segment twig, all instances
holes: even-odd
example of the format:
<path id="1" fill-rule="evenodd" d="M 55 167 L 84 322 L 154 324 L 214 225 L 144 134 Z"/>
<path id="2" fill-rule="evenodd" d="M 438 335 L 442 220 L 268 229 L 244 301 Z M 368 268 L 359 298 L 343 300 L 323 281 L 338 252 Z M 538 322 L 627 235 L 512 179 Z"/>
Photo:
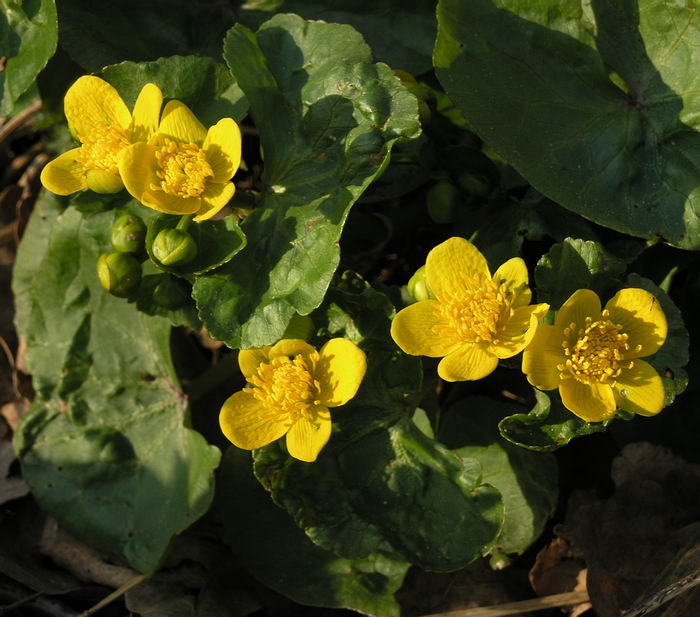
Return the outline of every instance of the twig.
<path id="1" fill-rule="evenodd" d="M 131 589 L 140 584 L 147 578 L 145 575 L 140 575 L 133 578 L 117 589 L 95 605 L 89 609 L 81 613 L 78 617 L 89 617 L 99 610 L 103 608 L 110 603 L 123 595 Z"/>
<path id="2" fill-rule="evenodd" d="M 427 615 L 422 617 L 507 617 L 527 612 L 579 604 L 589 601 L 588 591 L 575 591 L 527 600 L 491 606 L 452 611 Z"/>
<path id="3" fill-rule="evenodd" d="M 12 386 L 14 392 L 17 398 L 23 398 L 19 390 L 19 382 L 17 374 L 15 359 L 13 354 L 9 346 L 4 338 L 0 335 L 0 347 L 2 347 L 10 367 Z"/>
<path id="4" fill-rule="evenodd" d="M 40 110 L 42 106 L 41 102 L 38 101 L 30 105 L 15 116 L 11 118 L 0 127 L 0 145 L 16 130 L 20 127 Z"/>

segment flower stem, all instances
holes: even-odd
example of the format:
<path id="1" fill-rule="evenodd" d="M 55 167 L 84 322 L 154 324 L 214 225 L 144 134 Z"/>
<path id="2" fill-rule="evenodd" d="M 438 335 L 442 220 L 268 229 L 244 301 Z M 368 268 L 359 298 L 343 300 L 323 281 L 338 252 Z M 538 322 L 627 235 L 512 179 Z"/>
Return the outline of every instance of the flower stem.
<path id="1" fill-rule="evenodd" d="M 190 225 L 194 216 L 192 213 L 187 215 L 183 215 L 177 225 L 176 229 L 186 232 Z"/>

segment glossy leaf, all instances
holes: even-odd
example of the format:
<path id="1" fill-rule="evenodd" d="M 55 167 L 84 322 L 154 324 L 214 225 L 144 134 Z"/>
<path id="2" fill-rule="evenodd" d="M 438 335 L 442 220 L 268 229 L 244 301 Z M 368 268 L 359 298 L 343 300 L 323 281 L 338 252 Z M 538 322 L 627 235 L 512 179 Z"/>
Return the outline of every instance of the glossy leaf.
<path id="1" fill-rule="evenodd" d="M 186 104 L 206 127 L 211 126 L 224 117 L 230 117 L 237 121 L 243 119 L 247 113 L 248 103 L 243 93 L 224 65 L 206 57 L 192 56 L 171 56 L 148 62 L 122 62 L 107 67 L 101 71 L 101 76 L 116 88 L 131 110 L 143 86 L 148 83 L 154 83 L 161 89 L 166 99 L 176 99 Z"/>
<path id="2" fill-rule="evenodd" d="M 537 189 L 560 204 L 602 225 L 647 239 L 662 238 L 682 248 L 700 248 L 700 155 L 698 73 L 690 69 L 700 58 L 700 29 L 695 20 L 695 6 L 661 0 L 581 3 L 550 0 L 539 2 L 492 0 L 441 0 L 438 7 L 438 32 L 434 60 L 439 79 L 474 130 Z"/>
<path id="3" fill-rule="evenodd" d="M 38 74 L 45 66 L 56 50 L 58 35 L 58 27 L 55 0 L 38 0 L 34 2 L 24 2 L 16 0 L 7 0 L 0 5 L 0 55 L 3 59 L 3 66 L 0 72 L 0 116 L 10 115 L 18 98 L 34 83 Z"/>
<path id="4" fill-rule="evenodd" d="M 494 549 L 502 552 L 522 554 L 539 536 L 557 504 L 558 485 L 556 460 L 551 454 L 529 451 L 515 446 L 500 437 L 496 423 L 499 418 L 512 413 L 516 405 L 474 395 L 452 405 L 440 421 L 440 439 L 459 456 L 476 459 L 481 463 L 483 471 L 482 480 L 496 487 L 504 498 L 504 524 Z"/>
<path id="5" fill-rule="evenodd" d="M 499 422 L 498 427 L 501 434 L 505 439 L 517 445 L 533 450 L 545 452 L 555 450 L 565 445 L 574 438 L 604 431 L 610 421 L 595 423 L 587 422 L 575 416 L 564 407 L 556 391 L 547 393 L 534 389 L 536 400 L 536 404 L 529 413 L 519 413 L 507 416 Z"/>
<path id="6" fill-rule="evenodd" d="M 351 25 L 362 34 L 371 48 L 376 61 L 385 62 L 395 69 L 401 69 L 414 74 L 424 73 L 432 68 L 431 56 L 435 38 L 435 3 L 431 1 L 408 3 L 392 0 L 326 0 L 322 2 L 304 0 L 250 0 L 242 7 L 241 18 L 243 22 L 260 22 L 268 17 L 271 11 L 295 13 L 304 18 Z"/>
<path id="7" fill-rule="evenodd" d="M 15 284 L 20 299 L 18 325 L 27 343 L 26 364 L 32 374 L 37 397 L 16 434 L 15 443 L 24 476 L 42 507 L 73 533 L 97 547 L 125 557 L 135 569 L 150 574 L 157 568 L 173 536 L 186 528 L 208 509 L 213 493 L 212 469 L 218 464 L 219 452 L 187 426 L 187 403 L 177 381 L 170 359 L 169 341 L 170 327 L 166 320 L 138 313 L 135 306 L 102 291 L 94 267 L 99 254 L 109 249 L 109 234 L 115 213 L 107 212 L 86 217 L 70 207 L 53 221 L 36 211 L 18 257 L 18 277 Z M 38 260 L 35 250 L 44 255 Z"/>
<path id="8" fill-rule="evenodd" d="M 294 15 L 277 15 L 254 34 L 239 24 L 229 31 L 224 44 L 224 56 L 251 105 L 251 112 L 259 131 L 265 163 L 264 190 L 256 209 L 241 223 L 249 244 L 231 262 L 195 282 L 194 293 L 203 322 L 211 334 L 232 347 L 255 347 L 272 343 L 281 336 L 294 313 L 307 314 L 320 305 L 339 260 L 338 241 L 349 209 L 380 170 L 394 142 L 401 137 L 415 137 L 420 133 L 416 100 L 385 65 L 371 63 L 371 55 L 360 35 L 349 26 L 305 21 Z"/>
<path id="9" fill-rule="evenodd" d="M 214 269 L 226 263 L 246 245 L 246 239 L 238 224 L 238 218 L 234 215 L 230 215 L 222 219 L 214 220 L 208 220 L 191 224 L 187 231 L 193 238 L 198 248 L 197 255 L 193 260 L 178 266 L 165 266 L 158 262 L 153 253 L 153 244 L 157 235 L 162 231 L 168 229 L 175 229 L 181 217 L 169 215 L 160 215 L 149 224 L 146 240 L 146 250 L 156 266 L 162 270 L 179 276 L 188 277 L 192 275 L 199 275 Z"/>
<path id="10" fill-rule="evenodd" d="M 371 615 L 386 617 L 398 616 L 401 610 L 393 595 L 401 585 L 410 564 L 392 560 L 379 554 L 373 554 L 361 559 L 346 559 L 313 544 L 294 523 L 284 510 L 276 506 L 253 475 L 250 455 L 231 446 L 224 457 L 220 479 L 222 511 L 224 518 L 225 540 L 245 566 L 263 583 L 301 604 L 334 608 L 347 608 Z"/>

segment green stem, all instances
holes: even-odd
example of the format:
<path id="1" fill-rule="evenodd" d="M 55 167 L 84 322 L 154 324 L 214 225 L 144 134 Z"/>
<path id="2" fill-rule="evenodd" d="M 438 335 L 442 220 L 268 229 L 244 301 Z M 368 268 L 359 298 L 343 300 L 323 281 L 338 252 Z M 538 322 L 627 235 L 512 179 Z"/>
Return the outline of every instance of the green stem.
<path id="1" fill-rule="evenodd" d="M 188 229 L 193 219 L 194 214 L 190 214 L 186 215 L 183 215 L 177 225 L 175 229 L 186 232 Z"/>

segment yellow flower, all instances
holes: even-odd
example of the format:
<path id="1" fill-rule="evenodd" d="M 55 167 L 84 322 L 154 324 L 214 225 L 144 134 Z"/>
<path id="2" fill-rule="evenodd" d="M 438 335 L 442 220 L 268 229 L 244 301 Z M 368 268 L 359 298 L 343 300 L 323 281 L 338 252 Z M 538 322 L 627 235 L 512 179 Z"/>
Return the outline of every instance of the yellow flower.
<path id="1" fill-rule="evenodd" d="M 273 346 L 240 351 L 238 360 L 240 368 L 250 386 L 228 398 L 220 411 L 220 426 L 226 437 L 235 445 L 244 449 L 259 448 L 285 435 L 289 455 L 303 461 L 312 462 L 329 439 L 332 425 L 329 408 L 345 404 L 356 394 L 366 370 L 366 355 L 353 342 L 340 338 L 330 339 L 318 353 L 312 346 L 300 339 L 284 339 Z"/>
<path id="2" fill-rule="evenodd" d="M 496 367 L 499 359 L 514 356 L 525 348 L 534 335 L 538 322 L 547 312 L 548 304 L 530 305 L 531 295 L 525 263 L 519 258 L 510 259 L 491 276 L 486 260 L 474 245 L 462 238 L 454 237 L 431 249 L 426 261 L 426 284 L 435 298 L 421 301 L 402 309 L 393 320 L 391 328 L 392 337 L 402 350 L 409 354 L 443 358 L 438 365 L 438 374 L 446 381 L 476 380 L 489 375 Z"/>
<path id="3" fill-rule="evenodd" d="M 88 188 L 99 193 L 116 193 L 124 188 L 118 169 L 118 159 L 121 152 L 132 143 L 149 140 L 157 128 L 163 98 L 160 89 L 154 84 L 145 85 L 138 96 L 132 115 L 117 92 L 110 84 L 95 76 L 82 76 L 68 90 L 64 99 L 64 110 L 71 134 L 81 142 L 81 146 L 65 152 L 46 165 L 41 174 L 42 184 L 49 190 L 60 195 L 67 195 Z"/>
<path id="4" fill-rule="evenodd" d="M 207 130 L 197 119 L 187 106 L 178 101 L 169 101 L 165 106 L 157 132 L 147 143 L 137 143 L 126 149 L 120 158 L 119 169 L 127 191 L 145 205 L 163 213 L 180 215 L 195 214 L 194 221 L 207 219 L 213 216 L 226 205 L 233 195 L 235 188 L 231 180 L 240 163 L 241 153 L 241 136 L 239 127 L 232 118 L 224 118 Z"/>
<path id="5" fill-rule="evenodd" d="M 612 418 L 617 408 L 647 416 L 656 415 L 664 406 L 664 389 L 662 381 L 656 370 L 641 358 L 655 353 L 664 343 L 667 333 L 667 321 L 658 300 L 644 289 L 628 288 L 620 291 L 608 302 L 602 312 L 599 298 L 593 291 L 586 289 L 577 290 L 563 305 L 556 315 L 555 325 L 540 325 L 534 338 L 524 353 L 522 368 L 531 384 L 542 390 L 558 389 L 565 407 L 583 420 L 596 422 Z"/>

